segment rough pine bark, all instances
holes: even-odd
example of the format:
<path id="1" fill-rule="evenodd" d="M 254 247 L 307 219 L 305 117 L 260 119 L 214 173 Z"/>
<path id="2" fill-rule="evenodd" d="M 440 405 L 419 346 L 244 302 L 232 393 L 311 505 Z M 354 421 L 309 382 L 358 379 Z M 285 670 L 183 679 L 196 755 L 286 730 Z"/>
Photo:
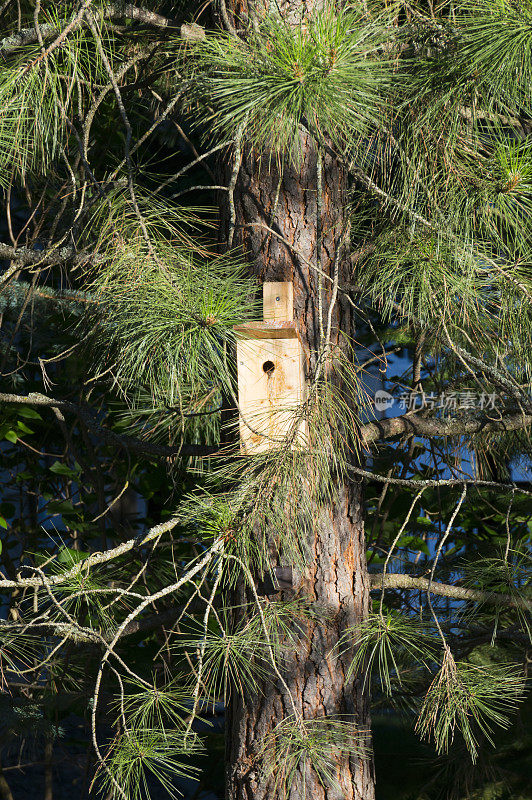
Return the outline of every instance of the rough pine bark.
<path id="1" fill-rule="evenodd" d="M 306 623 L 283 664 L 283 677 L 304 719 L 331 717 L 355 722 L 369 736 L 370 724 L 368 698 L 359 681 L 346 678 L 346 658 L 329 654 L 345 628 L 356 624 L 368 613 L 369 585 L 365 554 L 363 497 L 359 483 L 339 487 L 338 502 L 315 508 L 313 525 L 309 535 L 309 566 L 296 590 L 330 613 L 326 623 Z M 262 281 L 293 281 L 295 314 L 305 351 L 309 374 L 319 345 L 318 273 L 311 265 L 317 265 L 317 245 L 319 234 L 317 188 L 317 152 L 309 136 L 302 134 L 302 161 L 296 165 L 278 162 L 245 148 L 234 192 L 234 212 L 226 210 L 222 220 L 226 235 L 247 254 L 250 271 Z M 293 706 L 281 681 L 265 682 L 259 694 L 242 698 L 235 692 L 228 703 L 226 728 L 227 800 L 311 800 L 374 800 L 373 764 L 371 756 L 360 758 L 341 757 L 334 766 L 341 790 L 323 787 L 311 769 L 300 769 L 284 793 L 274 789 L 275 774 L 265 779 L 257 754 L 266 735 L 283 719 L 293 714 Z M 331 277 L 336 262 L 341 283 L 349 283 L 350 267 L 345 245 L 347 190 L 347 176 L 327 154 L 323 159 L 320 268 Z M 332 343 L 343 347 L 342 332 L 351 337 L 354 333 L 352 309 L 340 293 L 333 315 Z M 326 312 L 331 293 L 331 281 L 323 280 L 323 304 Z M 228 163 L 226 178 L 232 174 Z"/>

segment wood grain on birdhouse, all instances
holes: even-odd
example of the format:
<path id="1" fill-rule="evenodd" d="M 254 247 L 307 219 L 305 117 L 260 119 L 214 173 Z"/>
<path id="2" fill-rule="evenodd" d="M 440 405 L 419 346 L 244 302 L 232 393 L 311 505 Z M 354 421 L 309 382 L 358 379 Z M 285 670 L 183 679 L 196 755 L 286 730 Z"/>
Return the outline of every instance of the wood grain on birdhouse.
<path id="1" fill-rule="evenodd" d="M 241 448 L 245 454 L 261 453 L 286 445 L 286 437 L 297 428 L 290 446 L 304 446 L 307 438 L 307 427 L 304 418 L 299 419 L 305 395 L 305 383 L 302 347 L 293 318 L 293 284 L 288 282 L 268 282 L 263 285 L 263 321 L 236 326 L 239 409 L 239 421 Z"/>

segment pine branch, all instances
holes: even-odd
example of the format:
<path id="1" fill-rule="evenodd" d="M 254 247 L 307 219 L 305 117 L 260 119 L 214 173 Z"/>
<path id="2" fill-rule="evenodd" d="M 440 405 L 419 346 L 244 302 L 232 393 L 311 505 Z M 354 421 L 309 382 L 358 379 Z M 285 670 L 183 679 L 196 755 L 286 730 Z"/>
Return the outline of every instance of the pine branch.
<path id="1" fill-rule="evenodd" d="M 33 635 L 53 635 L 65 639 L 82 642 L 88 642 L 101 643 L 101 639 L 100 635 L 89 628 L 73 625 L 66 622 L 48 621 L 21 623 L 9 622 L 2 620 L 0 623 L 0 637 L 6 633 L 14 633 L 21 634 L 30 633 Z"/>
<path id="2" fill-rule="evenodd" d="M 375 421 L 362 426 L 360 433 L 363 442 L 367 445 L 374 442 L 395 437 L 400 435 L 432 437 L 439 436 L 470 436 L 477 433 L 506 432 L 524 429 L 532 425 L 532 415 L 522 413 L 518 414 L 511 414 L 498 420 L 487 418 L 470 418 L 446 420 L 430 418 L 423 418 L 416 415 L 407 415 Z"/>
<path id="3" fill-rule="evenodd" d="M 92 642 L 96 644 L 102 644 L 102 637 L 105 642 L 111 641 L 115 634 L 115 629 L 107 630 L 101 634 L 90 628 L 52 620 L 21 622 L 15 622 L 0 620 L 0 638 L 3 633 L 12 633 L 38 635 L 52 635 L 78 642 Z M 148 632 L 164 626 L 172 625 L 184 611 L 182 606 L 174 606 L 163 611 L 157 612 L 143 618 L 134 620 L 122 631 L 121 638 L 142 632 Z M 191 603 L 187 606 L 190 610 Z"/>
<path id="4" fill-rule="evenodd" d="M 37 393 L 31 393 L 26 396 L 6 393 L 0 393 L 0 403 L 55 408 L 77 414 L 89 429 L 101 436 L 105 444 L 117 445 L 127 450 L 147 457 L 164 458 L 169 458 L 173 456 L 206 456 L 218 452 L 218 448 L 214 446 L 185 444 L 173 446 L 164 446 L 141 440 L 122 434 L 118 434 L 103 426 L 94 418 L 92 411 L 89 407 L 64 400 L 59 400 Z"/>
<path id="5" fill-rule="evenodd" d="M 150 529 L 143 535 L 128 540 L 115 547 L 103 552 L 99 552 L 79 561 L 70 570 L 46 577 L 45 581 L 48 586 L 58 585 L 78 576 L 92 567 L 115 559 L 158 538 L 175 527 L 180 521 L 176 518 L 172 518 L 167 521 L 159 524 Z M 14 589 L 24 587 L 38 587 L 43 586 L 43 577 L 24 578 L 20 577 L 15 580 L 0 580 L 0 589 Z M 32 569 L 28 565 L 25 569 Z"/>
<path id="6" fill-rule="evenodd" d="M 400 435 L 429 437 L 438 436 L 470 436 L 476 433 L 506 432 L 524 429 L 532 425 L 532 415 L 522 414 L 510 414 L 501 420 L 495 420 L 487 418 L 475 419 L 457 419 L 447 420 L 422 418 L 416 415 L 407 415 L 385 419 L 365 424 L 360 430 L 360 436 L 366 445 Z M 202 456 L 213 455 L 220 449 L 215 446 L 186 444 L 173 446 L 159 445 L 114 432 L 103 426 L 93 417 L 90 408 L 64 400 L 59 400 L 37 393 L 31 393 L 25 396 L 5 393 L 0 393 L 0 402 L 55 408 L 75 413 L 81 418 L 90 429 L 102 436 L 106 443 L 118 445 L 138 454 L 158 458 L 167 458 L 178 455 L 187 456 Z"/>
<path id="7" fill-rule="evenodd" d="M 81 303 L 89 304 L 98 302 L 96 298 L 88 292 L 80 291 L 57 290 L 49 286 L 35 286 L 26 281 L 11 281 L 4 288 L 0 289 L 0 312 L 10 307 L 12 308 L 17 307 L 26 300 L 28 293 L 32 300 L 34 299 L 66 304 L 70 306 L 74 306 Z"/>
<path id="8" fill-rule="evenodd" d="M 6 283 L 9 278 L 18 270 L 25 267 L 48 266 L 55 266 L 70 263 L 74 266 L 84 265 L 90 263 L 97 263 L 103 257 L 88 251 L 78 251 L 71 245 L 53 247 L 48 250 L 41 250 L 34 248 L 16 247 L 0 242 L 0 260 L 8 260 L 14 262 L 6 271 L 0 274 L 0 285 Z"/>
<path id="9" fill-rule="evenodd" d="M 466 485 L 508 491 L 518 491 L 524 494 L 532 496 L 532 491 L 527 490 L 522 486 L 523 482 L 517 483 L 503 483 L 495 481 L 489 481 L 471 478 L 431 479 L 395 478 L 378 474 L 358 467 L 350 467 L 350 471 L 366 479 L 386 484 L 405 487 L 413 489 L 423 487 L 429 488 L 460 486 Z M 527 486 L 531 484 L 524 482 Z"/>
<path id="10" fill-rule="evenodd" d="M 30 266 L 38 264 L 49 265 L 54 265 L 63 263 L 78 255 L 74 247 L 70 246 L 66 246 L 59 249 L 54 249 L 47 251 L 24 247 L 15 247 L 0 242 L 0 259 L 7 259 L 17 261 L 20 266 Z"/>
<path id="11" fill-rule="evenodd" d="M 151 27 L 174 30 L 179 29 L 181 38 L 187 41 L 198 41 L 205 37 L 204 28 L 194 23 L 181 25 L 175 20 L 168 18 L 132 4 L 108 4 L 103 10 L 103 17 L 108 20 L 129 19 Z M 48 40 L 54 37 L 61 37 L 67 28 L 69 33 L 82 26 L 82 19 L 76 14 L 62 28 L 53 23 L 45 23 L 40 25 L 37 32 L 35 26 L 24 28 L 17 33 L 6 37 L 0 41 L 0 54 L 9 55 L 26 45 L 33 44 L 39 41 L 39 32 L 43 40 Z"/>
<path id="12" fill-rule="evenodd" d="M 488 373 L 497 384 L 506 390 L 529 410 L 532 410 L 532 399 L 518 384 L 502 373 L 499 369 L 488 363 L 484 360 L 474 356 L 449 339 L 449 342 L 452 348 L 457 354 L 477 368 L 483 374 Z"/>
<path id="13" fill-rule="evenodd" d="M 463 601 L 471 601 L 499 605 L 506 605 L 532 611 L 532 602 L 523 598 L 517 598 L 511 595 L 495 592 L 484 591 L 435 582 L 430 583 L 429 579 L 400 573 L 389 573 L 385 575 L 375 574 L 370 575 L 371 590 L 388 589 L 412 589 L 422 591 L 429 591 L 433 594 Z"/>

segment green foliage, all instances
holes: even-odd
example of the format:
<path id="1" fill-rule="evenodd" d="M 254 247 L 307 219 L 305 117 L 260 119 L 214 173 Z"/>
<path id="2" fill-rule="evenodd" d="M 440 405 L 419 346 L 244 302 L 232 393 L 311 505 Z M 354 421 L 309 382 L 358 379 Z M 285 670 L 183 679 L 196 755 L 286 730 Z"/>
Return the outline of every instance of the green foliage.
<path id="1" fill-rule="evenodd" d="M 264 633 L 253 619 L 249 622 L 245 619 L 232 631 L 228 619 L 228 609 L 222 609 L 222 619 L 216 618 L 216 630 L 199 631 L 196 637 L 178 639 L 179 649 L 184 648 L 192 658 L 202 653 L 203 672 L 202 682 L 207 692 L 207 699 L 213 702 L 221 698 L 227 700 L 233 690 L 241 696 L 248 696 L 258 691 L 260 681 L 265 679 L 272 674 L 267 655 L 267 644 Z"/>
<path id="2" fill-rule="evenodd" d="M 361 135 L 378 116 L 382 97 L 389 79 L 390 66 L 384 58 L 381 50 L 384 39 L 382 26 L 374 20 L 369 21 L 362 2 L 340 10 L 330 6 L 309 16 L 306 12 L 299 19 L 287 20 L 275 14 L 262 20 L 259 28 L 251 30 L 244 39 L 224 34 L 211 35 L 194 50 L 196 93 L 207 107 L 202 116 L 212 132 L 226 137 L 243 127 L 247 141 L 280 153 L 299 154 L 301 124 L 331 139 L 343 148 L 357 136 Z"/>
<path id="3" fill-rule="evenodd" d="M 61 599 L 63 610 L 84 624 L 88 624 L 93 628 L 105 631 L 112 627 L 115 617 L 108 604 L 110 598 L 107 584 L 102 576 L 85 572 L 79 572 L 60 582 L 56 590 L 57 597 Z M 77 551 L 73 551 L 76 556 L 63 550 L 59 555 L 54 572 L 59 575 L 63 572 L 68 572 L 78 561 Z M 123 609 L 127 609 L 131 602 L 126 598 L 122 598 Z M 60 622 L 65 620 L 64 614 L 57 614 L 57 610 L 52 608 Z"/>
<path id="4" fill-rule="evenodd" d="M 149 239 L 139 229 L 135 211 L 128 196 L 121 191 L 115 196 L 111 215 L 103 202 L 93 221 L 100 226 L 100 246 L 106 256 L 92 276 L 92 287 L 97 303 L 94 314 L 95 330 L 93 352 L 102 371 L 111 367 L 114 378 L 120 388 L 134 398 L 137 391 L 142 390 L 163 407 L 174 406 L 184 414 L 192 404 L 205 403 L 204 398 L 230 385 L 230 372 L 226 362 L 225 346 L 234 341 L 233 325 L 245 321 L 254 308 L 253 283 L 245 277 L 243 265 L 231 255 L 219 256 L 209 255 L 199 247 L 192 249 L 186 230 L 191 221 L 191 212 L 185 209 L 170 209 L 150 195 L 138 198 Z"/>
<path id="5" fill-rule="evenodd" d="M 471 231 L 461 231 L 465 239 L 450 235 L 445 236 L 422 227 L 389 226 L 376 238 L 377 247 L 359 266 L 359 281 L 371 302 L 381 309 L 384 318 L 390 320 L 405 319 L 408 325 L 424 325 L 433 349 L 437 351 L 447 343 L 445 328 L 457 342 L 466 334 L 490 350 L 504 352 L 508 365 L 519 379 L 529 380 L 532 373 L 531 347 L 532 343 L 532 317 L 527 306 L 523 306 L 523 294 L 532 290 L 528 264 L 529 252 L 520 245 L 518 240 L 529 240 L 530 232 L 521 219 L 524 213 L 522 204 L 516 203 L 513 216 L 499 208 L 500 202 L 485 201 L 491 208 L 486 214 L 496 216 L 499 233 L 492 226 L 493 218 L 478 224 L 478 238 L 474 244 L 469 239 Z M 479 210 L 475 200 L 475 208 L 456 207 L 451 216 L 458 221 L 472 219 Z M 501 255 L 505 246 L 507 258 L 516 258 L 512 264 Z M 504 220 L 504 236 L 500 229 L 499 220 Z M 503 155 L 510 158 L 511 146 Z"/>
<path id="6" fill-rule="evenodd" d="M 446 650 L 441 668 L 433 680 L 423 701 L 416 727 L 422 738 L 434 738 L 438 753 L 446 752 L 453 740 L 455 731 L 459 730 L 474 762 L 477 756 L 480 734 L 493 744 L 492 733 L 494 725 L 505 728 L 510 725 L 509 716 L 519 703 L 524 691 L 524 681 L 522 669 L 516 665 L 500 664 L 485 664 L 478 666 L 463 661 L 455 662 L 449 650 Z"/>
<path id="7" fill-rule="evenodd" d="M 0 696 L 0 746 L 13 745 L 13 739 L 26 744 L 33 745 L 43 741 L 45 737 L 54 736 L 61 732 L 44 715 L 41 707 L 36 703 L 26 698 L 14 698 L 7 693 L 2 692 Z"/>
<path id="8" fill-rule="evenodd" d="M 479 230 L 478 235 L 487 246 L 488 241 L 494 254 L 501 247 L 507 258 L 528 255 L 530 250 L 530 215 L 532 211 L 532 139 L 529 135 L 521 140 L 495 134 L 489 144 L 489 157 L 484 160 L 476 159 L 471 164 L 470 182 L 461 204 L 456 207 L 456 215 L 459 220 L 461 212 L 466 213 L 477 223 Z"/>
<path id="9" fill-rule="evenodd" d="M 186 718 L 190 710 L 190 696 L 182 686 L 182 676 L 175 676 L 171 681 L 161 687 L 154 678 L 152 687 L 134 679 L 127 680 L 125 684 L 127 692 L 115 701 L 115 710 L 119 715 L 118 720 L 123 714 L 128 725 L 137 730 L 155 730 L 166 731 L 170 729 L 179 730 L 186 730 Z"/>
<path id="10" fill-rule="evenodd" d="M 486 268 L 490 258 L 516 262 L 512 270 L 529 261 L 530 237 L 529 137 L 519 121 L 530 94 L 529 52 L 532 45 L 530 25 L 525 22 L 531 12 L 529 3 L 471 0 L 460 5 L 457 13 L 430 23 L 404 26 L 399 35 L 405 46 L 402 80 L 396 83 L 393 90 L 396 100 L 375 142 L 378 160 L 375 164 L 375 151 L 370 152 L 379 180 L 399 202 L 394 211 L 405 211 L 410 225 L 431 225 L 433 235 L 444 238 L 446 248 L 453 247 L 461 260 L 469 251 Z M 390 161 L 387 151 L 391 129 L 395 140 L 394 160 Z"/>
<path id="11" fill-rule="evenodd" d="M 176 798 L 179 794 L 173 786 L 173 777 L 194 777 L 198 771 L 190 762 L 191 757 L 201 752 L 201 746 L 195 734 L 185 738 L 183 734 L 166 730 L 137 728 L 124 730 L 112 743 L 107 754 L 101 776 L 102 786 L 111 798 L 123 797 L 118 788 L 128 797 L 136 797 L 140 795 L 147 800 L 151 797 L 149 789 L 149 778 L 155 779 L 164 789 L 170 798 Z"/>
<path id="12" fill-rule="evenodd" d="M 456 76 L 463 75 L 462 80 L 469 81 L 472 91 L 476 91 L 483 97 L 489 96 L 490 104 L 513 109 L 524 105 L 530 111 L 530 90 L 532 86 L 532 6 L 528 0 L 466 0 L 461 7 L 461 12 L 457 21 L 461 36 L 458 53 L 454 53 Z"/>
<path id="13" fill-rule="evenodd" d="M 395 683 L 400 687 L 411 680 L 410 674 L 416 665 L 426 668 L 436 653 L 436 642 L 430 628 L 415 618 L 396 612 L 388 612 L 384 615 L 372 614 L 355 627 L 347 629 L 343 634 L 337 646 L 340 654 L 354 652 L 348 671 L 348 675 L 364 673 L 364 686 L 376 669 L 382 686 L 387 695 L 391 695 Z"/>
<path id="14" fill-rule="evenodd" d="M 31 669 L 34 659 L 42 659 L 43 651 L 42 638 L 30 632 L 13 629 L 5 622 L 1 622 L 0 627 L 0 688 L 3 692 L 8 683 L 9 673 L 16 674 L 22 669 Z"/>
<path id="15" fill-rule="evenodd" d="M 463 563 L 463 567 L 466 585 L 472 588 L 481 587 L 488 598 L 491 591 L 508 597 L 508 603 L 495 609 L 489 609 L 488 616 L 493 625 L 494 637 L 500 624 L 507 618 L 509 610 L 512 616 L 530 639 L 532 635 L 530 626 L 531 576 L 531 559 L 530 554 L 524 547 L 518 550 L 510 548 L 509 553 L 472 559 Z M 477 615 L 484 605 L 480 602 L 481 609 L 477 609 L 468 616 Z"/>
<path id="16" fill-rule="evenodd" d="M 29 172 L 45 175 L 65 147 L 71 132 L 67 122 L 73 111 L 82 108 L 91 96 L 86 87 L 101 81 L 104 75 L 101 64 L 85 28 L 79 28 L 66 37 L 60 46 L 43 56 L 39 43 L 26 46 L 4 61 L 0 70 L 0 185 L 6 186 L 13 171 L 20 177 Z M 42 12 L 41 21 L 59 29 L 69 19 L 62 16 L 63 9 L 55 4 Z"/>
<path id="17" fill-rule="evenodd" d="M 294 716 L 287 716 L 265 736 L 259 751 L 265 774 L 273 778 L 273 791 L 283 798 L 287 796 L 297 774 L 302 776 L 304 797 L 311 797 L 308 793 L 311 789 L 307 784 L 308 768 L 312 768 L 320 784 L 325 787 L 333 787 L 342 792 L 338 778 L 342 763 L 350 758 L 360 758 L 368 754 L 367 732 L 359 730 L 354 723 L 327 717 L 312 719 L 304 719 Z"/>
<path id="18" fill-rule="evenodd" d="M 421 230 L 415 232 L 392 228 L 384 231 L 380 238 L 378 250 L 364 261 L 360 273 L 360 279 L 372 301 L 379 304 L 387 318 L 396 317 L 398 304 L 401 312 L 427 326 L 453 322 L 480 327 L 479 316 L 482 312 L 482 296 L 490 296 L 492 288 L 492 277 L 488 267 L 480 265 L 471 253 L 458 254 L 455 248 L 429 232 Z"/>
<path id="19" fill-rule="evenodd" d="M 200 658 L 202 665 L 202 683 L 207 691 L 207 698 L 214 702 L 221 698 L 227 701 L 232 691 L 244 697 L 257 693 L 261 683 L 275 676 L 272 655 L 276 662 L 282 658 L 284 648 L 289 646 L 291 638 L 295 635 L 294 621 L 308 618 L 313 612 L 300 602 L 285 603 L 271 602 L 263 606 L 261 614 L 252 603 L 246 615 L 238 614 L 240 620 L 235 626 L 230 619 L 241 610 L 225 606 L 215 615 L 215 621 L 206 634 L 199 630 L 197 637 L 178 638 L 178 646 L 188 652 L 191 658 Z"/>

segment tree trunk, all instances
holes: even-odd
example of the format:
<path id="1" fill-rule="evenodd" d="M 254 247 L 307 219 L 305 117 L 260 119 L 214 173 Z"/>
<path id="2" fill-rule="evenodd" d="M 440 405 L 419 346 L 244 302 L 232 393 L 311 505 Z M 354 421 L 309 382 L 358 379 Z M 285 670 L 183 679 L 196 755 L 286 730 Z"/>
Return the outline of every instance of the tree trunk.
<path id="1" fill-rule="evenodd" d="M 54 742 L 53 737 L 51 734 L 46 737 L 44 748 L 44 795 L 43 800 L 53 800 L 53 748 Z"/>
<path id="2" fill-rule="evenodd" d="M 0 800 L 14 800 L 12 793 L 3 771 L 1 761 L 0 764 Z"/>
<path id="3" fill-rule="evenodd" d="M 348 283 L 350 267 L 344 244 L 347 225 L 347 176 L 327 154 L 323 156 L 321 203 L 317 191 L 317 151 L 309 136 L 302 134 L 302 161 L 296 166 L 278 162 L 245 149 L 234 193 L 234 213 L 222 217 L 226 237 L 247 253 L 251 271 L 263 281 L 293 280 L 295 315 L 306 355 L 308 373 L 313 369 L 320 340 L 319 305 L 320 280 L 313 264 L 332 277 L 336 263 L 341 283 Z M 365 552 L 361 484 L 339 486 L 338 501 L 333 505 L 316 507 L 313 528 L 309 535 L 309 564 L 298 591 L 329 612 L 327 623 L 309 623 L 283 663 L 283 677 L 304 719 L 332 718 L 353 721 L 370 736 L 369 700 L 358 681 L 346 678 L 347 658 L 330 652 L 347 626 L 356 625 L 368 612 L 369 586 Z M 264 684 L 260 694 L 243 698 L 233 692 L 227 712 L 227 800 L 311 800 L 374 800 L 373 765 L 371 755 L 359 758 L 340 756 L 334 766 L 341 789 L 321 785 L 315 772 L 302 765 L 284 792 L 275 787 L 275 773 L 268 778 L 262 772 L 257 753 L 267 734 L 295 711 L 282 681 Z M 352 308 L 340 293 L 333 311 L 332 344 L 343 347 L 341 332 L 350 338 L 354 334 Z M 331 292 L 331 282 L 323 278 L 322 294 L 325 319 Z"/>

